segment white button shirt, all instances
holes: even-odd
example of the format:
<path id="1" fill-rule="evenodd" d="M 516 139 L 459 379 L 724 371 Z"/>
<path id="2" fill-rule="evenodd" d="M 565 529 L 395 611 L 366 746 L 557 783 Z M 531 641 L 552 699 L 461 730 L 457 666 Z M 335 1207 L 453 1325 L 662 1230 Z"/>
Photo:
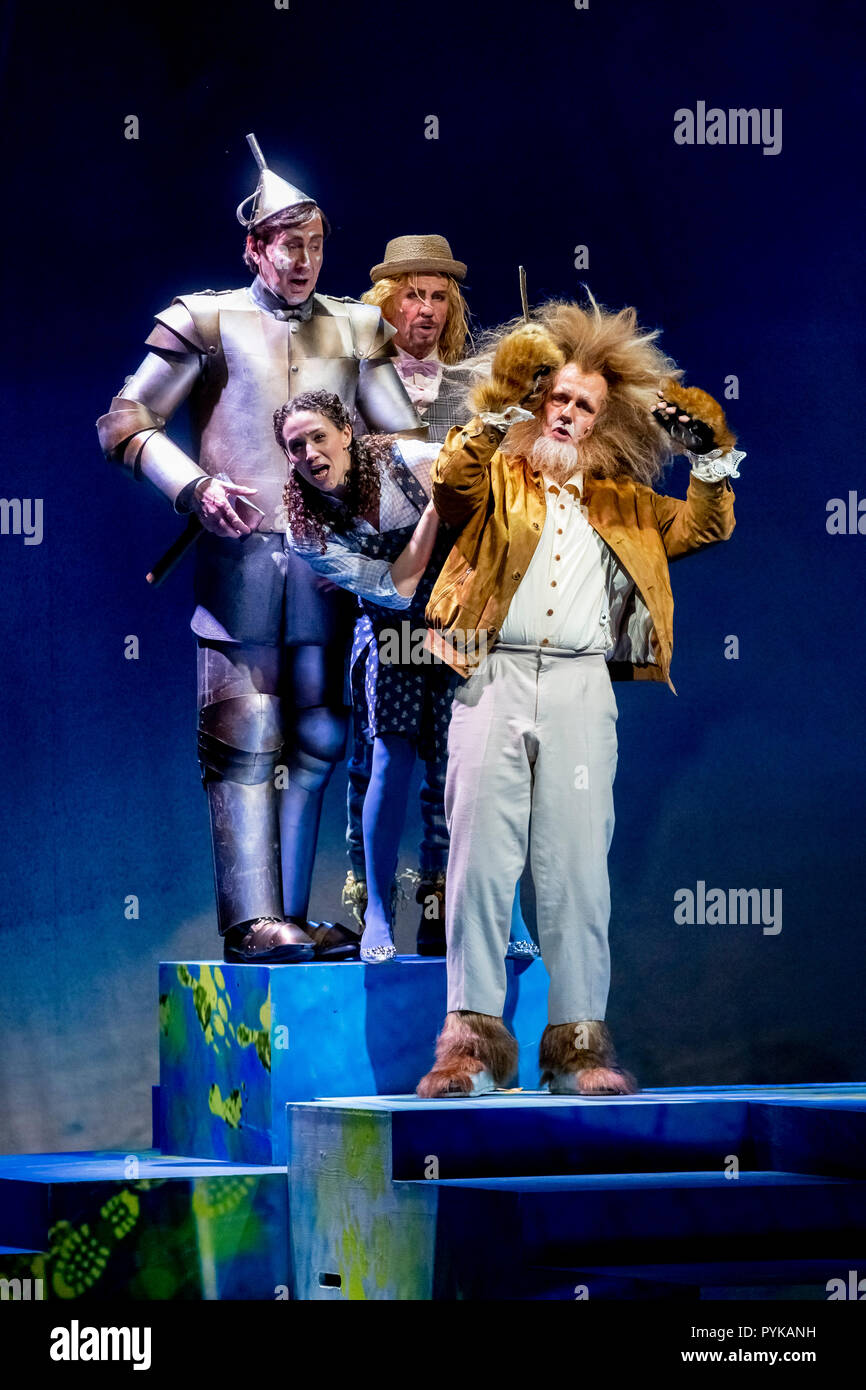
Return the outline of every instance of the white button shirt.
<path id="1" fill-rule="evenodd" d="M 603 554 L 606 548 L 581 511 L 582 472 L 578 471 L 561 488 L 544 474 L 546 517 L 542 533 L 528 568 L 508 608 L 499 636 L 500 644 L 559 648 L 580 652 L 604 654 L 613 647 Z"/>

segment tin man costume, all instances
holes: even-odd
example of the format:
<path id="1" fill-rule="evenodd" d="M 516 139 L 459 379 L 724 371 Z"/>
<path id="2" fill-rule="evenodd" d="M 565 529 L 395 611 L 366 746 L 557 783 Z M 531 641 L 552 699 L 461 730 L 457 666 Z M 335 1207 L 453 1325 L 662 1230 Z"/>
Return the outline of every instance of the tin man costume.
<path id="1" fill-rule="evenodd" d="M 288 398 L 317 387 L 337 392 L 371 430 L 423 437 L 423 429 L 393 365 L 392 330 L 370 305 L 316 293 L 314 276 L 306 300 L 294 305 L 266 284 L 260 273 L 248 288 L 180 295 L 157 316 L 146 357 L 97 424 L 105 456 L 156 486 L 180 512 L 189 512 L 206 478 L 255 489 L 255 504 L 264 514 L 258 529 L 239 537 L 205 531 L 197 545 L 193 629 L 198 639 L 199 757 L 210 809 L 218 922 L 227 960 L 282 962 L 357 954 L 357 937 L 342 927 L 306 922 L 323 793 L 336 763 L 344 753 L 347 728 L 344 688 L 345 658 L 352 618 L 343 596 L 322 583 L 287 544 L 282 496 L 288 465 L 273 436 L 272 413 Z M 261 172 L 255 192 L 238 207 L 237 219 L 260 247 L 277 219 L 293 224 L 323 217 L 314 200 L 268 169 L 253 136 L 249 138 Z M 167 436 L 165 425 L 184 401 L 188 401 L 198 446 L 196 462 Z"/>

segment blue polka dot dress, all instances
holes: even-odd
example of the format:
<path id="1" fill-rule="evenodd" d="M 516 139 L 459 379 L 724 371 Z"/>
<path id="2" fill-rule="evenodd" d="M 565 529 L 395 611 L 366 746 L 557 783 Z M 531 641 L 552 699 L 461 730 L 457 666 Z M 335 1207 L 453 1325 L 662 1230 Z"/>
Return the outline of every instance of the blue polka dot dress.
<path id="1" fill-rule="evenodd" d="M 424 613 L 435 581 L 450 550 L 454 536 L 442 526 L 431 558 L 408 609 L 387 609 L 363 598 L 358 601 L 363 614 L 356 621 L 350 664 L 355 736 L 367 742 L 384 733 L 400 733 L 414 740 L 424 761 L 445 761 L 452 701 L 458 678 L 447 664 L 435 660 L 422 644 L 427 628 Z M 353 541 L 366 556 L 392 561 L 405 549 L 417 523 L 376 535 L 356 536 Z M 427 494 L 396 453 L 392 468 L 396 481 L 421 515 L 427 504 Z"/>

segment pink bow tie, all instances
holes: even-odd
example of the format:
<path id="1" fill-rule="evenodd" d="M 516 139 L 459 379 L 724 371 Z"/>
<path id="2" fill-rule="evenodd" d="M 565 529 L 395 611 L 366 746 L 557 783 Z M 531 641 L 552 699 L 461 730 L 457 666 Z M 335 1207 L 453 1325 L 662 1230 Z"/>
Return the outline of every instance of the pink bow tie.
<path id="1" fill-rule="evenodd" d="M 436 359 L 416 359 L 409 357 L 399 357 L 395 362 L 398 372 L 404 380 L 419 377 L 426 377 L 433 378 L 438 374 L 441 365 Z"/>

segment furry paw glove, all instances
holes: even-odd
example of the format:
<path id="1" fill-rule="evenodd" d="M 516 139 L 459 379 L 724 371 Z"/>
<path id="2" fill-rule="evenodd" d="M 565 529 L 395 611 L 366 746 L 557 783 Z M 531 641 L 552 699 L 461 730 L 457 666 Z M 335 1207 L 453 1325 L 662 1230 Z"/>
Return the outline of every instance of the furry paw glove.
<path id="1" fill-rule="evenodd" d="M 677 447 L 675 452 L 708 453 L 714 449 L 729 450 L 735 446 L 736 438 L 727 423 L 723 409 L 713 397 L 698 388 L 688 388 L 669 380 L 662 383 L 659 403 L 652 409 L 653 418 L 671 437 Z"/>
<path id="2" fill-rule="evenodd" d="M 502 339 L 493 358 L 491 377 L 473 388 L 470 398 L 471 407 L 480 415 L 489 412 L 500 412 L 512 405 L 530 404 L 544 379 L 563 365 L 564 356 L 542 325 L 529 323 L 520 325 Z"/>

